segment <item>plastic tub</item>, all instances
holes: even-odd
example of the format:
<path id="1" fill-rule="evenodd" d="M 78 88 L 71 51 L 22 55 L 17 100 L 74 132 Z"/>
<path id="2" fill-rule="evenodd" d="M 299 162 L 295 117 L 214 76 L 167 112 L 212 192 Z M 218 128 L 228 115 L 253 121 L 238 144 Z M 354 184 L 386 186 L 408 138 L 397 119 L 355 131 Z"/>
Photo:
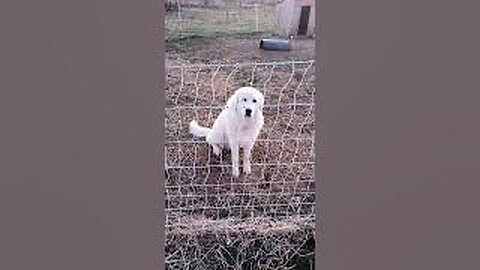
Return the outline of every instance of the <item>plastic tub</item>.
<path id="1" fill-rule="evenodd" d="M 265 38 L 260 40 L 260 48 L 264 49 L 265 50 L 269 50 L 286 51 L 290 50 L 290 43 L 288 39 L 279 39 Z"/>

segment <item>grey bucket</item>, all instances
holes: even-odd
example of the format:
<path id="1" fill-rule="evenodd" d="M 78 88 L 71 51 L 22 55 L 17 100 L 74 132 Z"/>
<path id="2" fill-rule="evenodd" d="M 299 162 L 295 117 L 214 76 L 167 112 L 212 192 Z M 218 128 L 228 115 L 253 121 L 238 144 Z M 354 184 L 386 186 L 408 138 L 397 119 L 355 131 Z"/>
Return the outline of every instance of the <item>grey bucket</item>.
<path id="1" fill-rule="evenodd" d="M 286 51 L 290 50 L 290 43 L 288 39 L 279 39 L 265 38 L 260 40 L 260 48 L 264 49 L 265 50 L 275 50 Z"/>

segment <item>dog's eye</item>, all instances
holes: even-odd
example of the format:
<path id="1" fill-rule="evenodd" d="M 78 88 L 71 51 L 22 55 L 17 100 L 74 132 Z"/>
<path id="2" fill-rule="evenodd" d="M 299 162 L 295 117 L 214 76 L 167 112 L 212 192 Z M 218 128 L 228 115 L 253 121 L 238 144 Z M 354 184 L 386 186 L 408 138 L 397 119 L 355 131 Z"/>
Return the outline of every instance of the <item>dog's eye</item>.
<path id="1" fill-rule="evenodd" d="M 243 98 L 243 101 L 246 102 L 248 100 L 245 98 Z"/>
<path id="2" fill-rule="evenodd" d="M 256 103 L 256 99 L 253 99 L 253 102 Z"/>

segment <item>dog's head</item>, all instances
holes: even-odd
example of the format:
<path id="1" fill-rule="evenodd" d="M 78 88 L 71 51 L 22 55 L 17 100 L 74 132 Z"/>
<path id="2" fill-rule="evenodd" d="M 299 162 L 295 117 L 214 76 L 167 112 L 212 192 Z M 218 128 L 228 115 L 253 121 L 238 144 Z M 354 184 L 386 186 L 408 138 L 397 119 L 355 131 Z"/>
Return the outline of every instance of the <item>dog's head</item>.
<path id="1" fill-rule="evenodd" d="M 258 114 L 262 112 L 263 107 L 264 103 L 264 99 L 263 94 L 256 89 L 252 87 L 242 87 L 235 91 L 235 92 L 230 98 L 227 102 L 227 107 L 233 110 L 243 118 L 245 119 L 254 118 Z"/>

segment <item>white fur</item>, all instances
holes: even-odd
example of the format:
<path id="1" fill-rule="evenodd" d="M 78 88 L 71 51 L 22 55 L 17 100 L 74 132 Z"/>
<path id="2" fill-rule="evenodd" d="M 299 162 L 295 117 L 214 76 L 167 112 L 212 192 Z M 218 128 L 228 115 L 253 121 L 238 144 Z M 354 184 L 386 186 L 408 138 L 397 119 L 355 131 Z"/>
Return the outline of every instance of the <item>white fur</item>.
<path id="1" fill-rule="evenodd" d="M 247 174 L 251 174 L 251 166 L 250 162 L 252 149 L 264 123 L 264 119 L 262 111 L 264 103 L 264 97 L 259 91 L 251 87 L 242 87 L 235 91 L 235 93 L 228 99 L 227 104 L 215 121 L 212 128 L 201 127 L 195 120 L 190 122 L 190 131 L 194 136 L 201 137 L 206 137 L 206 141 L 211 145 L 215 154 L 220 155 L 222 148 L 230 149 L 232 153 L 232 173 L 234 177 L 239 177 L 239 152 L 241 147 L 244 151 L 243 160 L 243 171 Z M 251 116 L 247 118 L 246 113 L 249 108 L 251 111 Z"/>

